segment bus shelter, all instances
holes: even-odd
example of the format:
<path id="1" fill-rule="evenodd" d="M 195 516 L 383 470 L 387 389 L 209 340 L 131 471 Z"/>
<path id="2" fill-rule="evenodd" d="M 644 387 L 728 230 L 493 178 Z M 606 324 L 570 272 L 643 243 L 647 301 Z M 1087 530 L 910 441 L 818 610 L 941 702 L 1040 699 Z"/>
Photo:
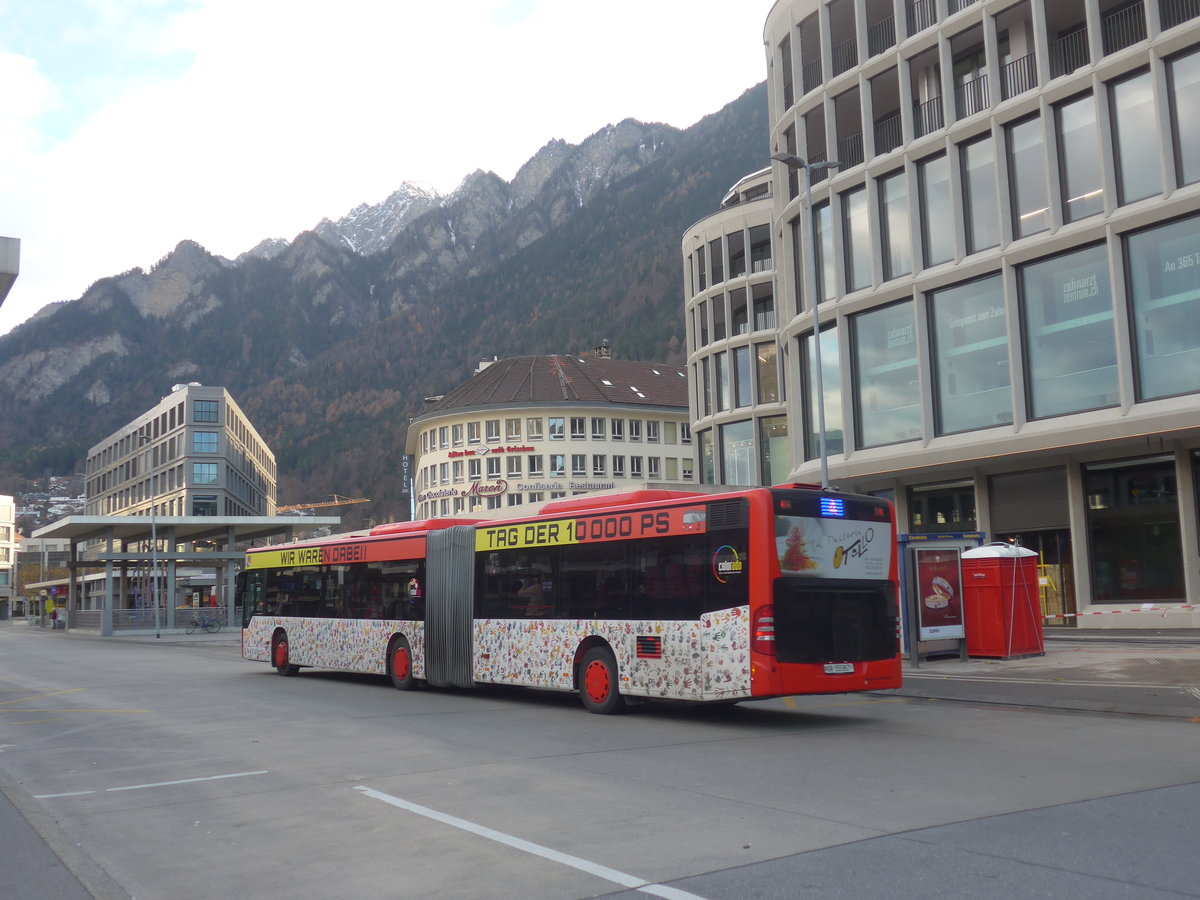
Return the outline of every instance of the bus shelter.
<path id="1" fill-rule="evenodd" d="M 201 568 L 215 572 L 213 596 L 228 625 L 238 625 L 234 599 L 234 581 L 243 561 L 245 547 L 257 543 L 289 542 L 299 533 L 340 525 L 341 517 L 279 516 L 258 517 L 70 516 L 35 531 L 32 537 L 67 539 L 70 545 L 65 603 L 68 627 L 79 625 L 81 615 L 93 607 L 84 605 L 86 574 L 103 572 L 103 587 L 98 597 L 100 636 L 112 636 L 115 615 L 147 619 L 136 626 L 176 629 L 177 587 L 182 568 Z M 149 621 L 150 606 L 133 604 L 133 599 L 149 596 L 153 599 L 153 621 Z"/>

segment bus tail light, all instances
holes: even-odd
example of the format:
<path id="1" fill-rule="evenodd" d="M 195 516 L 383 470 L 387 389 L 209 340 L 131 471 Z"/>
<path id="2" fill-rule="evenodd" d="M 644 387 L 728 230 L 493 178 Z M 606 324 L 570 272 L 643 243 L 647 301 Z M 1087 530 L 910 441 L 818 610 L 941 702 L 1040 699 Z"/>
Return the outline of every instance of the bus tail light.
<path id="1" fill-rule="evenodd" d="M 773 609 L 773 605 L 765 605 L 756 612 L 752 626 L 752 638 L 751 642 L 752 650 L 771 656 L 775 656 L 775 631 Z"/>

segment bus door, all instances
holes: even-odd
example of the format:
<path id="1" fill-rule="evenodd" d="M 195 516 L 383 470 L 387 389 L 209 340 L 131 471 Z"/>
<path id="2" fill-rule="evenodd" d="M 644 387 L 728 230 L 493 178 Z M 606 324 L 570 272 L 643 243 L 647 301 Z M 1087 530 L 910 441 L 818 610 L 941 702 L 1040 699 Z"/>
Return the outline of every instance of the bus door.
<path id="1" fill-rule="evenodd" d="M 470 687 L 474 685 L 472 648 L 475 583 L 475 527 L 467 524 L 431 531 L 427 537 L 426 580 L 425 588 L 426 608 L 425 642 L 426 678 L 429 684 L 436 687 Z"/>

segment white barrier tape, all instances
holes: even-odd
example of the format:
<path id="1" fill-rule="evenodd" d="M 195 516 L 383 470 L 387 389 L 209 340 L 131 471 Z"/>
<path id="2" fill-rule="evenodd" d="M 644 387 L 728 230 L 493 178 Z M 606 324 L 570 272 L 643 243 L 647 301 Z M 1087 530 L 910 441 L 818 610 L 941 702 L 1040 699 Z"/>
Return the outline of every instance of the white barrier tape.
<path id="1" fill-rule="evenodd" d="M 1124 610 L 1112 610 L 1090 611 L 1082 613 L 1060 614 L 1044 614 L 1043 618 L 1049 619 L 1078 617 L 1090 615 L 1153 612 L 1162 612 L 1165 616 L 1166 612 L 1174 610 L 1188 610 L 1200 608 L 1196 605 L 1187 604 L 1176 606 L 1161 607 L 1151 606 L 1144 606 L 1138 609 Z"/>

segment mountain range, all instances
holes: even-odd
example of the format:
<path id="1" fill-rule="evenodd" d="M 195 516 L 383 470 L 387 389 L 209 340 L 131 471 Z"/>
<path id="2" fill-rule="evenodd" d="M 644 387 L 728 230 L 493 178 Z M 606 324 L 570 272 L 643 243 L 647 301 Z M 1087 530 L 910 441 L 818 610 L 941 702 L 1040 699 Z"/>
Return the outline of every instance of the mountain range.
<path id="1" fill-rule="evenodd" d="M 448 392 L 469 378 L 480 358 L 552 353 L 581 354 L 607 340 L 618 357 L 678 364 L 685 358 L 681 240 L 688 226 L 715 210 L 733 182 L 766 164 L 769 137 L 764 83 L 687 129 L 627 120 L 604 127 L 576 146 L 553 140 L 524 164 L 511 182 L 477 170 L 446 196 L 405 182 L 379 205 L 361 205 L 337 220 L 327 219 L 290 241 L 268 239 L 231 261 L 185 239 L 147 271 L 138 268 L 98 280 L 77 299 L 51 305 L 0 339 L 0 485 L 81 471 L 88 448 L 158 402 L 175 383 L 192 381 L 226 387 L 277 456 L 280 505 L 320 501 L 333 494 L 371 498 L 371 502 L 341 509 L 345 527 L 406 518 L 399 475 L 407 425 L 426 396 Z"/>

